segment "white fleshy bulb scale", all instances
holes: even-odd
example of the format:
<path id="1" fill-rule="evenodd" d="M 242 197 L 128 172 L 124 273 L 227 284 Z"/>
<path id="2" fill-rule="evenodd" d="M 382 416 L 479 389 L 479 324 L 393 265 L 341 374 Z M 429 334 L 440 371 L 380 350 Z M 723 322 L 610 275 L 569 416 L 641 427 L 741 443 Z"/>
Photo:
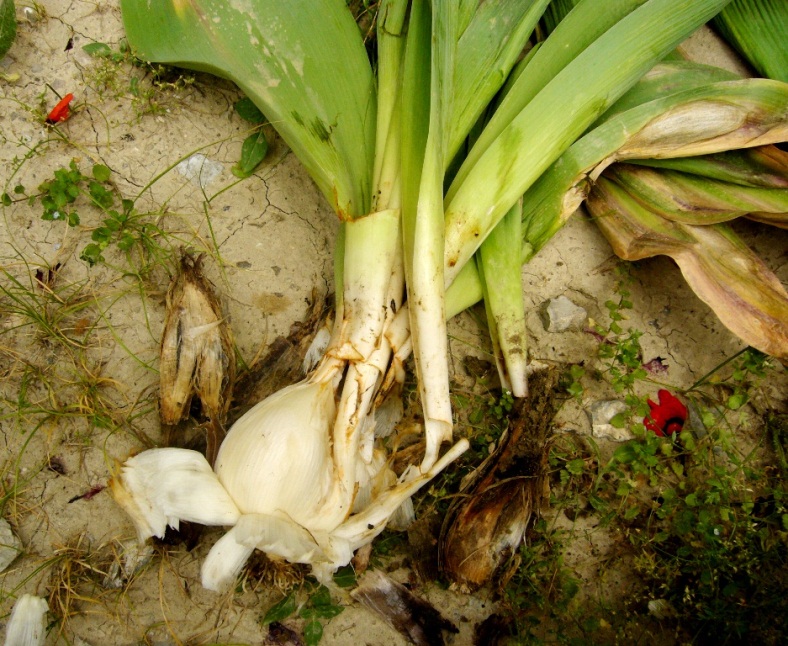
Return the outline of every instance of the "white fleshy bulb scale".
<path id="1" fill-rule="evenodd" d="M 332 497 L 336 492 L 331 446 L 331 431 L 336 415 L 333 386 L 330 381 L 301 381 L 270 396 L 252 408 L 232 426 L 221 446 L 214 468 L 219 479 L 243 514 L 285 515 L 297 523 L 311 530 L 331 530 L 349 514 L 349 501 L 335 505 Z"/>
<path id="2" fill-rule="evenodd" d="M 40 646 L 44 645 L 46 627 L 45 616 L 48 610 L 48 606 L 45 599 L 29 594 L 25 594 L 18 598 L 13 608 L 6 630 L 5 646 Z"/>
<path id="3" fill-rule="evenodd" d="M 175 448 L 163 448 L 147 450 L 127 460 L 121 469 L 119 476 L 111 481 L 113 496 L 131 517 L 137 529 L 140 542 L 152 536 L 163 537 L 167 526 L 178 529 L 180 519 L 207 525 L 234 525 L 240 514 L 238 508 L 219 481 L 203 455 L 197 451 Z"/>

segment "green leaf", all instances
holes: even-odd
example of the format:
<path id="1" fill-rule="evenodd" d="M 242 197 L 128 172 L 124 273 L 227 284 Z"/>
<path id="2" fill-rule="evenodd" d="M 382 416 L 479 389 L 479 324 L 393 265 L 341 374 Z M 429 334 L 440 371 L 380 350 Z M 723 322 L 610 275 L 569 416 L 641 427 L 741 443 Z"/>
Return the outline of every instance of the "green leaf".
<path id="1" fill-rule="evenodd" d="M 626 426 L 628 414 L 626 413 L 618 413 L 611 418 L 609 422 L 614 428 L 623 428 Z"/>
<path id="2" fill-rule="evenodd" d="M 323 628 L 321 623 L 315 620 L 307 623 L 304 629 L 304 638 L 306 646 L 316 646 L 321 640 L 323 633 Z"/>
<path id="3" fill-rule="evenodd" d="M 4 57 L 11 47 L 14 41 L 17 30 L 15 7 L 13 0 L 0 0 L 0 58 Z"/>
<path id="4" fill-rule="evenodd" d="M 737 392 L 729 397 L 726 403 L 727 407 L 731 410 L 736 410 L 740 408 L 747 402 L 748 398 L 747 393 L 743 392 Z"/>
<path id="5" fill-rule="evenodd" d="M 615 450 L 613 458 L 618 462 L 626 464 L 630 463 L 636 459 L 638 455 L 638 453 L 635 442 L 629 442 L 622 445 Z"/>
<path id="6" fill-rule="evenodd" d="M 258 107 L 254 103 L 250 98 L 245 97 L 234 103 L 234 108 L 238 115 L 243 119 L 254 124 L 260 124 L 265 122 L 265 117 Z"/>
<path id="7" fill-rule="evenodd" d="M 627 509 L 624 515 L 625 520 L 631 520 L 638 516 L 640 512 L 639 507 L 635 505 Z"/>
<path id="8" fill-rule="evenodd" d="M 578 398 L 582 397 L 584 391 L 583 387 L 581 383 L 577 381 L 575 381 L 567 387 L 567 392 L 572 396 Z"/>
<path id="9" fill-rule="evenodd" d="M 7 207 L 11 205 L 12 203 L 12 199 L 10 195 L 8 193 L 4 192 L 2 195 L 2 204 Z"/>
<path id="10" fill-rule="evenodd" d="M 134 237 L 128 233 L 124 233 L 120 239 L 117 243 L 118 248 L 125 252 L 127 252 L 131 250 L 135 243 Z"/>
<path id="11" fill-rule="evenodd" d="M 101 244 L 105 247 L 111 237 L 111 231 L 106 227 L 98 227 L 92 232 L 91 236 L 92 240 Z"/>
<path id="12" fill-rule="evenodd" d="M 314 606 L 320 606 L 331 605 L 332 602 L 330 592 L 326 586 L 320 585 L 315 592 L 310 595 L 310 604 Z"/>
<path id="13" fill-rule="evenodd" d="M 574 475 L 581 475 L 584 469 L 585 463 L 583 459 L 577 458 L 579 459 L 570 460 L 566 465 L 566 470 L 570 473 Z"/>
<path id="14" fill-rule="evenodd" d="M 112 52 L 111 48 L 107 44 L 99 42 L 94 42 L 83 46 L 82 49 L 91 56 L 97 58 L 105 58 L 111 56 Z"/>
<path id="15" fill-rule="evenodd" d="M 596 495 L 589 496 L 588 501 L 592 508 L 598 511 L 602 511 L 608 508 L 608 504 L 605 500 L 600 497 Z"/>
<path id="16" fill-rule="evenodd" d="M 354 569 L 349 565 L 339 569 L 334 575 L 333 579 L 335 584 L 343 588 L 350 587 L 356 583 L 356 577 Z"/>
<path id="17" fill-rule="evenodd" d="M 80 255 L 81 259 L 89 264 L 91 267 L 103 260 L 102 251 L 101 247 L 95 243 L 90 243 L 85 247 Z"/>
<path id="18" fill-rule="evenodd" d="M 268 609 L 262 620 L 262 625 L 267 625 L 271 623 L 280 621 L 288 617 L 294 613 L 297 607 L 295 595 L 291 593 Z"/>
<path id="19" fill-rule="evenodd" d="M 101 182 L 105 182 L 109 181 L 111 174 L 111 170 L 106 166 L 101 164 L 97 164 L 93 166 L 92 172 L 95 179 Z"/>
<path id="20" fill-rule="evenodd" d="M 261 130 L 252 134 L 245 139 L 242 146 L 241 157 L 238 163 L 232 168 L 232 172 L 236 177 L 245 178 L 253 174 L 258 165 L 264 160 L 268 150 L 268 144 L 264 132 Z"/>
<path id="21" fill-rule="evenodd" d="M 110 191 L 97 181 L 91 181 L 89 185 L 89 193 L 97 205 L 106 209 L 113 205 L 114 199 L 112 192 Z"/>

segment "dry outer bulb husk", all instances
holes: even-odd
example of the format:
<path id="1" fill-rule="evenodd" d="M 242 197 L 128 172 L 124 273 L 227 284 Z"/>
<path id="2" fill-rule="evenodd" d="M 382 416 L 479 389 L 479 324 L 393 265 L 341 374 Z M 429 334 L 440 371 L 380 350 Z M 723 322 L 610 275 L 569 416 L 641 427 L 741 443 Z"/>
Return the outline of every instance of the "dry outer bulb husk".
<path id="1" fill-rule="evenodd" d="M 202 415 L 206 418 L 207 443 L 206 456 L 212 465 L 224 435 L 224 426 L 235 379 L 235 366 L 233 344 L 230 329 L 212 285 L 202 274 L 202 256 L 194 257 L 185 252 L 182 256 L 178 274 L 172 280 L 166 296 L 166 316 L 160 354 L 160 416 L 162 424 L 169 426 L 177 424 L 189 416 L 192 400 L 195 395 L 200 399 Z"/>
<path id="2" fill-rule="evenodd" d="M 429 602 L 416 596 L 403 585 L 395 581 L 379 570 L 374 570 L 366 573 L 351 596 L 376 613 L 412 643 L 418 646 L 441 646 L 445 643 L 442 632 L 458 633 L 458 628 L 448 620 Z"/>
<path id="3" fill-rule="evenodd" d="M 455 586 L 464 591 L 472 591 L 490 582 L 494 575 L 511 556 L 520 544 L 532 518 L 546 505 L 549 495 L 547 473 L 548 441 L 554 412 L 554 397 L 558 382 L 558 369 L 549 368 L 533 374 L 529 379 L 529 396 L 515 400 L 507 431 L 501 438 L 496 449 L 463 484 L 459 495 L 446 516 L 439 540 L 439 565 L 442 572 Z"/>

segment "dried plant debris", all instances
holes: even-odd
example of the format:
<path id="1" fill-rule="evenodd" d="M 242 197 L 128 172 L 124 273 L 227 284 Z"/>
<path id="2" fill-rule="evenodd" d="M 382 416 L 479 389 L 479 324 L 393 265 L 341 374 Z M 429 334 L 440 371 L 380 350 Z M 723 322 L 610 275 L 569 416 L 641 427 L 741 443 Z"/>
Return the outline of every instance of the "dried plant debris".
<path id="1" fill-rule="evenodd" d="M 296 632 L 283 624 L 278 622 L 272 622 L 268 627 L 268 632 L 263 642 L 264 646 L 304 646 L 304 641 Z"/>
<path id="2" fill-rule="evenodd" d="M 373 570 L 366 573 L 355 590 L 351 594 L 354 598 L 379 615 L 390 625 L 417 646 L 435 646 L 444 644 L 442 630 L 457 634 L 458 628 L 445 618 L 428 602 L 416 596 L 405 587 L 388 577 L 379 570 Z"/>
<path id="3" fill-rule="evenodd" d="M 239 377 L 234 393 L 234 401 L 239 405 L 230 414 L 231 419 L 240 417 L 248 408 L 284 387 L 300 381 L 303 377 L 303 363 L 315 335 L 319 330 L 330 326 L 333 296 L 329 295 L 321 298 L 313 292 L 311 305 L 304 321 L 292 324 L 288 337 L 278 336 L 268 347 L 264 355 L 254 362 L 250 370 Z"/>
<path id="4" fill-rule="evenodd" d="M 230 404 L 235 377 L 235 359 L 230 329 L 212 285 L 204 276 L 202 270 L 202 256 L 194 257 L 185 252 L 181 259 L 180 271 L 171 282 L 166 299 L 166 316 L 160 355 L 160 417 L 164 425 L 175 425 L 189 417 L 192 400 L 195 395 L 199 398 L 202 415 L 206 419 L 207 445 L 206 453 L 209 463 L 213 463 L 224 433 L 226 415 Z"/>
<path id="5" fill-rule="evenodd" d="M 460 495 L 450 508 L 444 521 L 439 542 L 439 565 L 442 572 L 455 586 L 464 591 L 472 591 L 490 582 L 493 576 L 510 557 L 521 541 L 533 515 L 541 510 L 548 500 L 547 459 L 551 421 L 555 412 L 554 399 L 558 384 L 558 369 L 551 368 L 533 374 L 529 381 L 529 397 L 517 399 L 509 420 L 509 425 L 496 450 L 463 482 Z"/>

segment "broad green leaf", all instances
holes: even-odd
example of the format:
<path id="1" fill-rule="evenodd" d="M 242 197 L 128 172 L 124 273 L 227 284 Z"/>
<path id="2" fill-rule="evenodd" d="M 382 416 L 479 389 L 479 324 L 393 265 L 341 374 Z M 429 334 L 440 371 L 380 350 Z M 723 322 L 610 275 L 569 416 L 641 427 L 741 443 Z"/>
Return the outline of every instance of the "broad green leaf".
<path id="1" fill-rule="evenodd" d="M 235 82 L 263 113 L 302 162 L 340 218 L 349 219 L 367 214 L 370 204 L 376 104 L 373 75 L 359 30 L 343 0 L 251 0 L 241 3 L 212 0 L 120 0 L 128 40 L 135 54 L 143 59 L 212 73 Z"/>
<path id="2" fill-rule="evenodd" d="M 323 633 L 323 628 L 321 622 L 314 620 L 307 623 L 304 628 L 304 639 L 306 646 L 316 646 L 321 641 Z"/>
<path id="3" fill-rule="evenodd" d="M 477 4 L 466 26 L 461 29 L 461 35 L 457 43 L 452 94 L 453 113 L 451 117 L 446 163 L 450 162 L 492 98 L 502 86 L 525 46 L 529 36 L 550 0 L 488 0 Z"/>
<path id="4" fill-rule="evenodd" d="M 1 60 L 10 49 L 16 36 L 17 29 L 17 25 L 15 9 L 15 4 L 13 0 L 0 0 L 0 58 Z"/>
<path id="5" fill-rule="evenodd" d="M 315 592 L 310 595 L 309 602 L 311 606 L 325 606 L 332 605 L 331 595 L 329 589 L 324 585 L 320 585 Z"/>
<path id="6" fill-rule="evenodd" d="M 342 588 L 346 588 L 355 585 L 356 581 L 356 575 L 352 566 L 346 566 L 341 568 L 334 574 L 333 579 L 335 584 Z"/>
<path id="7" fill-rule="evenodd" d="M 263 123 L 265 119 L 264 115 L 251 99 L 245 97 L 234 103 L 234 109 L 239 116 L 250 123 L 257 124 Z"/>
<path id="8" fill-rule="evenodd" d="M 106 166 L 101 164 L 97 164 L 93 166 L 92 172 L 93 176 L 96 180 L 102 182 L 106 182 L 110 179 L 111 173 L 110 169 Z"/>
<path id="9" fill-rule="evenodd" d="M 525 397 L 527 393 L 527 334 L 523 291 L 521 273 L 522 205 L 518 202 L 504 217 L 485 240 L 476 256 L 479 273 L 484 289 L 484 300 L 489 330 L 497 367 L 503 388 L 510 390 L 515 397 Z"/>
<path id="10" fill-rule="evenodd" d="M 264 132 L 261 130 L 248 136 L 242 144 L 241 157 L 238 163 L 232 168 L 232 172 L 236 177 L 245 178 L 253 174 L 257 167 L 264 159 L 268 150 L 268 143 L 266 138 Z"/>
<path id="11" fill-rule="evenodd" d="M 262 625 L 267 625 L 274 622 L 279 622 L 293 614 L 297 608 L 296 598 L 294 593 L 291 593 L 269 608 L 262 620 Z"/>
<path id="12" fill-rule="evenodd" d="M 99 42 L 94 42 L 83 46 L 82 49 L 91 56 L 97 58 L 105 58 L 112 55 L 112 50 L 107 44 Z"/>

